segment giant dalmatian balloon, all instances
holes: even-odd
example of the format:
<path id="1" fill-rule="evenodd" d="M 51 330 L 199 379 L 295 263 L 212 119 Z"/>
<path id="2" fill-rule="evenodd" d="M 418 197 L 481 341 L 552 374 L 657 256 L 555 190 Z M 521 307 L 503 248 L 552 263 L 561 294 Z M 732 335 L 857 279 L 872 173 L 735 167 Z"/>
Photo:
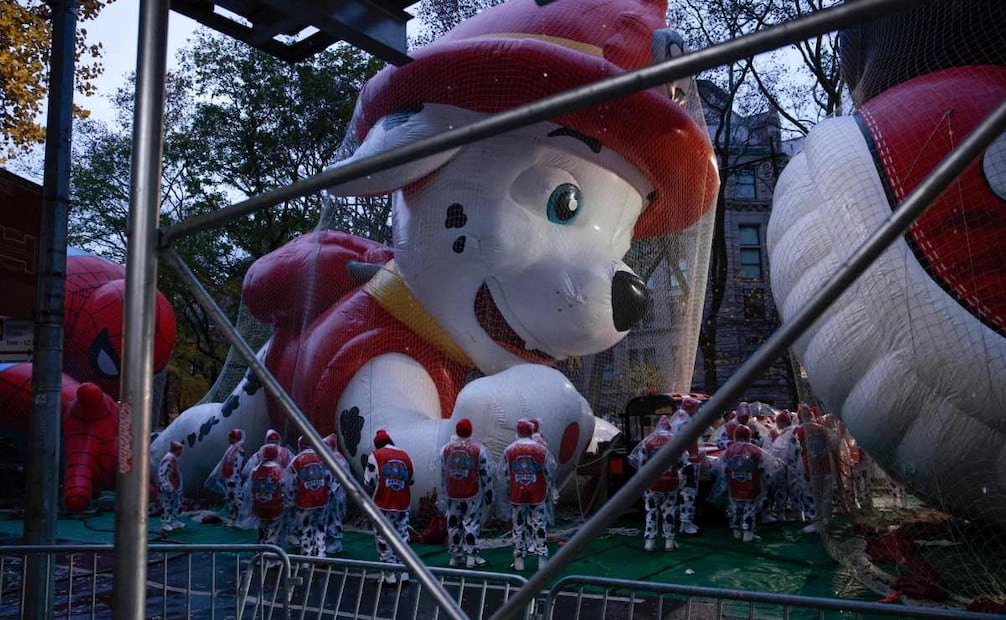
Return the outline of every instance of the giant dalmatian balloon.
<path id="1" fill-rule="evenodd" d="M 1002 136 L 856 283 L 795 347 L 815 390 L 872 456 L 912 489 L 945 510 L 998 523 L 1006 523 L 1006 250 L 1006 136 Z M 1006 22 L 1006 5 L 998 0 L 955 0 L 930 4 L 912 13 L 842 34 L 843 67 L 859 107 L 854 115 L 823 121 L 808 135 L 803 152 L 791 161 L 778 182 L 769 230 L 773 292 L 784 318 L 794 314 L 854 249 L 891 215 L 891 210 L 992 110 L 1006 99 L 1006 50 L 1000 39 Z"/>
<path id="2" fill-rule="evenodd" d="M 472 420 L 475 434 L 497 456 L 512 439 L 518 418 L 541 417 L 541 432 L 559 461 L 559 477 L 569 474 L 592 435 L 594 419 L 587 402 L 552 364 L 567 357 L 596 353 L 618 343 L 647 310 L 646 286 L 622 261 L 632 239 L 679 231 L 695 223 L 713 204 L 719 181 L 707 136 L 681 105 L 654 89 L 430 157 L 329 191 L 340 196 L 393 193 L 393 249 L 337 232 L 313 232 L 258 260 L 246 276 L 243 294 L 251 311 L 276 329 L 260 356 L 323 435 L 334 431 L 357 474 L 371 449 L 374 432 L 383 427 L 418 466 L 413 504 L 436 489 L 435 459 L 461 416 Z M 463 23 L 441 40 L 416 52 L 411 64 L 384 69 L 362 90 L 354 120 L 359 147 L 348 162 L 381 153 L 573 87 L 650 64 L 656 32 L 665 26 L 666 3 L 649 0 L 582 0 L 539 5 L 533 0 L 511 0 Z M 200 482 L 226 448 L 228 429 L 242 426 L 256 442 L 268 426 L 289 428 L 256 381 L 247 379 L 225 403 L 204 405 L 188 411 L 153 442 L 152 459 L 158 460 L 172 439 L 186 443 L 184 480 Z M 376 273 L 360 287 L 346 270 L 352 263 L 372 265 Z"/>

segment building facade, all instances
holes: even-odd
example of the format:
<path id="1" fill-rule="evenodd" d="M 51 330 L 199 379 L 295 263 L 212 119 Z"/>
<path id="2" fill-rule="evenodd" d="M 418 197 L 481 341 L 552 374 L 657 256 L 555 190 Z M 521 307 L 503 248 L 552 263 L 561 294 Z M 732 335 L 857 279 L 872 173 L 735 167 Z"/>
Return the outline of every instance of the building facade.
<path id="1" fill-rule="evenodd" d="M 718 101 L 725 100 L 725 94 L 709 82 L 699 82 L 700 93 L 707 104 L 707 126 L 719 158 L 721 170 L 723 226 L 726 254 L 726 278 L 718 283 L 711 272 L 705 287 L 701 324 L 715 323 L 715 371 L 711 369 L 696 342 L 700 324 L 681 325 L 675 308 L 686 303 L 695 290 L 686 279 L 687 266 L 682 259 L 663 259 L 646 274 L 651 300 L 650 312 L 618 345 L 603 353 L 567 362 L 565 370 L 600 417 L 617 416 L 630 398 L 648 391 L 694 391 L 711 393 L 726 381 L 748 357 L 764 343 L 780 322 L 770 288 L 766 235 L 774 187 L 792 149 L 782 143 L 778 114 L 771 112 L 744 116 L 731 111 L 729 119 L 715 109 Z M 779 360 L 744 392 L 747 400 L 764 402 L 780 408 L 793 408 L 798 393 L 788 355 Z M 688 385 L 687 370 L 681 373 L 681 361 L 694 357 L 694 369 Z M 713 313 L 713 298 L 719 288 L 722 296 L 718 312 Z"/>

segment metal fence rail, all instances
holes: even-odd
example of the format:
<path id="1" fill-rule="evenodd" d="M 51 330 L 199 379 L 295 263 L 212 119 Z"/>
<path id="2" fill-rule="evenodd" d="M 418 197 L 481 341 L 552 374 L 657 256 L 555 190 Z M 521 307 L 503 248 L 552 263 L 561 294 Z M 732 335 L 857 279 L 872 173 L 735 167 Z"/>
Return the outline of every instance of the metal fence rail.
<path id="1" fill-rule="evenodd" d="M 388 620 L 441 618 L 441 609 L 428 590 L 415 580 L 384 583 L 384 575 L 401 576 L 407 569 L 404 565 L 330 558 L 319 558 L 291 555 L 292 587 L 289 605 L 290 617 L 294 619 L 355 618 L 363 617 Z M 518 575 L 455 569 L 429 567 L 430 572 L 469 618 L 482 619 L 501 606 L 527 581 Z M 523 617 L 532 618 L 533 609 L 529 608 Z"/>
<path id="2" fill-rule="evenodd" d="M 813 618 L 948 618 L 989 620 L 1002 619 L 1002 615 L 967 612 L 944 608 L 892 605 L 859 601 L 658 583 L 578 576 L 570 576 L 559 580 L 548 592 L 543 611 L 545 620 L 590 618 L 699 620 L 750 618 L 780 619 Z"/>
<path id="3" fill-rule="evenodd" d="M 280 548 L 267 545 L 209 545 L 151 544 L 147 558 L 145 618 L 259 618 L 264 620 L 288 617 L 290 560 Z M 48 545 L 44 546 L 0 546 L 0 618 L 28 618 L 32 615 L 25 608 L 26 560 L 35 560 L 53 574 L 51 596 L 54 618 L 107 618 L 112 614 L 114 545 Z"/>

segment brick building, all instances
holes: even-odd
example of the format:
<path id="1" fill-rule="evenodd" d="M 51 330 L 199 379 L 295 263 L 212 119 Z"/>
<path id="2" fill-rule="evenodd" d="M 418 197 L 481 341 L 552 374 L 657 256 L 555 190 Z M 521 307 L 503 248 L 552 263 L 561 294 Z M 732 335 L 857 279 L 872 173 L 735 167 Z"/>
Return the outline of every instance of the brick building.
<path id="1" fill-rule="evenodd" d="M 743 116 L 732 111 L 729 123 L 731 139 L 724 139 L 719 123 L 725 119 L 714 111 L 716 100 L 725 95 L 709 82 L 699 82 L 700 91 L 707 102 L 707 125 L 720 157 L 725 202 L 724 225 L 728 267 L 721 305 L 716 321 L 716 382 L 720 386 L 769 336 L 780 322 L 769 286 L 766 234 L 774 185 L 792 149 L 782 143 L 778 115 L 772 112 Z M 698 321 L 686 326 L 673 323 L 673 308 L 699 289 L 689 290 L 684 260 L 679 258 L 680 266 L 665 258 L 648 275 L 647 285 L 651 296 L 651 313 L 617 345 L 603 353 L 568 362 L 564 369 L 600 416 L 617 415 L 629 398 L 645 391 L 648 384 L 659 382 L 658 390 L 711 392 L 715 389 L 705 381 L 705 360 L 695 344 Z M 797 397 L 789 357 L 777 362 L 746 391 L 745 398 L 791 408 Z M 702 321 L 709 320 L 714 283 L 706 282 Z M 687 362 L 695 356 L 691 385 L 680 385 L 688 380 Z"/>

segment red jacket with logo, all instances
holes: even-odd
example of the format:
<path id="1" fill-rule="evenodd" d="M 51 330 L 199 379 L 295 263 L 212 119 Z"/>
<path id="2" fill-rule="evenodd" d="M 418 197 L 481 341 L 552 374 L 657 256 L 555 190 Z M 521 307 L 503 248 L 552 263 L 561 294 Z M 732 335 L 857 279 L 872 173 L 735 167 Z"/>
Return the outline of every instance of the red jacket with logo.
<path id="1" fill-rule="evenodd" d="M 725 472 L 728 485 L 730 500 L 754 500 L 758 498 L 761 492 L 762 452 L 758 447 L 746 442 L 735 442 L 729 446 L 723 455 Z"/>
<path id="2" fill-rule="evenodd" d="M 668 469 L 663 472 L 649 487 L 650 491 L 661 493 L 672 492 L 677 490 L 679 485 L 679 473 L 676 464 L 672 464 Z M 644 449 L 646 456 L 647 463 L 658 450 L 671 440 L 673 436 L 666 433 L 658 433 L 652 435 L 644 440 Z"/>
<path id="3" fill-rule="evenodd" d="M 377 483 L 374 492 L 374 500 L 377 506 L 384 510 L 403 511 L 409 509 L 411 500 L 410 487 L 413 481 L 414 468 L 411 460 L 407 453 L 390 444 L 374 451 L 372 455 L 376 463 L 377 473 Z"/>
<path id="4" fill-rule="evenodd" d="M 283 514 L 284 506 L 283 477 L 284 470 L 280 465 L 272 461 L 267 461 L 255 468 L 251 474 L 250 482 L 251 488 L 252 514 L 263 520 L 272 520 L 280 518 Z"/>
<path id="5" fill-rule="evenodd" d="M 327 505 L 331 474 L 327 470 L 316 453 L 309 449 L 303 451 L 294 458 L 290 465 L 290 470 L 293 475 L 293 503 L 297 508 L 306 510 L 322 508 Z"/>
<path id="6" fill-rule="evenodd" d="M 518 441 L 505 448 L 505 455 L 509 479 L 508 480 L 510 503 L 522 505 L 543 503 L 546 499 L 548 488 L 548 482 L 546 476 L 546 469 L 547 449 L 542 445 L 533 441 Z"/>
<path id="7" fill-rule="evenodd" d="M 468 440 L 457 442 L 453 441 L 444 447 L 442 454 L 447 497 L 451 499 L 469 499 L 477 496 L 480 491 L 479 463 L 481 444 L 474 440 Z"/>

